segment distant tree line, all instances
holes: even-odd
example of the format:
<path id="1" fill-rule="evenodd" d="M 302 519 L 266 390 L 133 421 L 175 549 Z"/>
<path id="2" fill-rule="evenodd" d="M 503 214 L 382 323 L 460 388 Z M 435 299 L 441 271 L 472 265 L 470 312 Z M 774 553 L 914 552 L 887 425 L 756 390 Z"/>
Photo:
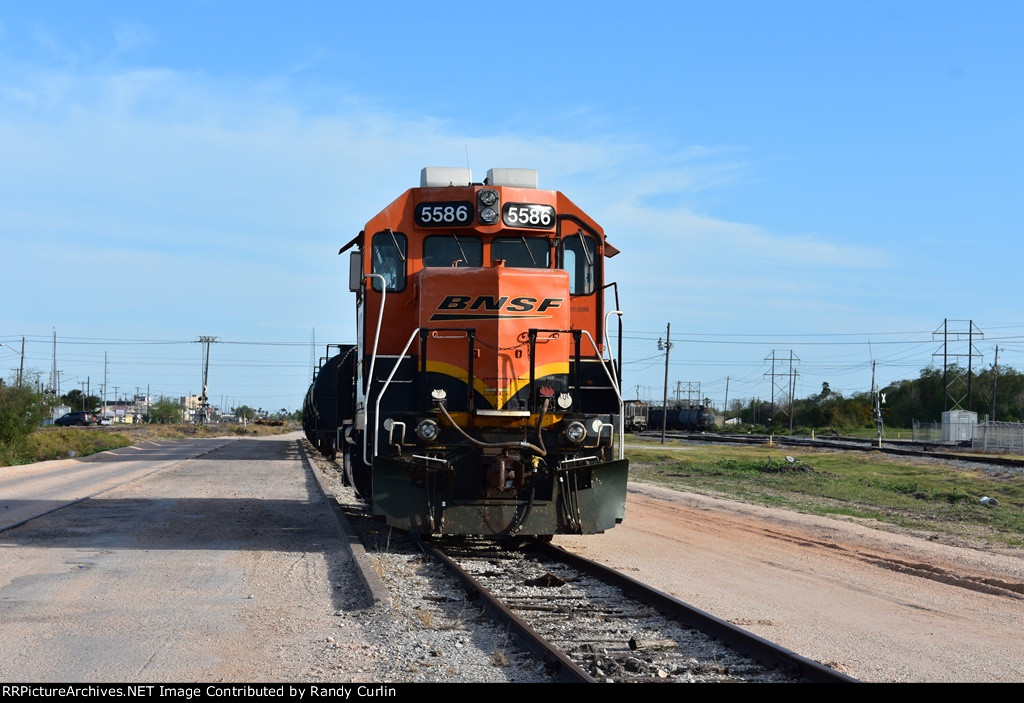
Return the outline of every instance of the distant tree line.
<path id="1" fill-rule="evenodd" d="M 942 368 L 928 367 L 921 370 L 918 378 L 898 381 L 880 389 L 886 401 L 881 405 L 884 424 L 889 427 L 910 428 L 914 421 L 939 421 L 946 406 L 945 384 L 953 385 L 955 397 L 963 397 L 960 409 L 977 411 L 979 419 L 986 418 L 1016 423 L 1024 420 L 1024 374 L 1010 367 L 1000 367 L 997 375 L 991 367 L 973 373 L 968 407 L 965 369 L 951 368 L 944 383 Z M 802 399 L 795 399 L 792 404 L 793 428 L 874 427 L 874 398 L 870 392 L 855 393 L 848 397 L 831 390 L 827 381 L 819 393 Z M 774 403 L 757 398 L 745 404 L 737 401 L 730 405 L 728 417 L 737 417 L 746 424 L 789 427 L 789 398 L 776 398 Z M 993 382 L 995 378 L 995 402 L 993 418 Z"/>

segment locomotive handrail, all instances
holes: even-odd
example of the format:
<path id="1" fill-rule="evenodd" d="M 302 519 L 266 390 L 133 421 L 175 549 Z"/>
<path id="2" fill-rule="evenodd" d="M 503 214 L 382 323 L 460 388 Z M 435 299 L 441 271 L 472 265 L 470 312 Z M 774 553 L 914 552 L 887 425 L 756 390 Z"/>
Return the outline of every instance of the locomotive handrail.
<path id="1" fill-rule="evenodd" d="M 611 373 L 609 372 L 603 356 L 599 350 L 593 337 L 588 330 L 584 329 L 582 331 L 591 342 L 596 353 L 617 397 L 619 405 L 619 411 L 618 415 L 619 421 L 619 460 L 624 459 L 624 422 L 623 418 L 624 404 L 618 384 Z"/>
<path id="2" fill-rule="evenodd" d="M 379 278 L 381 281 L 381 298 L 375 335 L 373 350 L 371 356 L 369 372 L 366 382 L 364 384 L 364 394 L 367 400 L 370 398 L 370 385 L 372 384 L 374 367 L 376 360 L 383 315 L 386 299 L 386 280 L 382 274 L 365 274 L 363 278 Z"/>
<path id="3" fill-rule="evenodd" d="M 617 373 L 620 378 L 622 374 L 621 361 L 623 357 L 622 344 L 622 337 L 621 318 L 618 339 L 618 357 L 620 361 Z M 609 287 L 613 289 L 614 293 L 616 311 L 618 311 L 620 306 L 617 282 L 613 281 L 604 286 L 602 290 L 607 290 Z M 605 329 L 605 339 L 607 342 L 607 329 Z"/>
<path id="4" fill-rule="evenodd" d="M 619 376 L 621 372 L 621 368 L 616 367 L 614 355 L 611 351 L 611 344 L 609 343 L 608 326 L 608 322 L 609 316 L 614 314 L 618 316 L 619 328 L 618 338 L 620 345 L 620 354 L 621 352 L 621 345 L 622 331 L 621 318 L 624 313 L 620 310 L 613 310 L 607 312 L 604 319 L 604 329 L 603 336 L 612 368 L 615 372 L 616 380 L 619 380 Z"/>
<path id="5" fill-rule="evenodd" d="M 381 398 L 386 391 L 413 341 L 420 332 L 421 328 L 415 328 L 389 374 L 375 400 L 373 427 L 374 442 L 373 451 L 373 457 L 377 457 L 378 433 L 378 427 L 380 419 L 379 411 Z M 364 463 L 370 464 L 367 454 L 367 439 L 369 433 L 364 431 L 363 436 L 363 457 Z M 372 370 L 372 360 L 371 362 L 371 372 Z M 369 400 L 369 394 L 366 399 Z"/>

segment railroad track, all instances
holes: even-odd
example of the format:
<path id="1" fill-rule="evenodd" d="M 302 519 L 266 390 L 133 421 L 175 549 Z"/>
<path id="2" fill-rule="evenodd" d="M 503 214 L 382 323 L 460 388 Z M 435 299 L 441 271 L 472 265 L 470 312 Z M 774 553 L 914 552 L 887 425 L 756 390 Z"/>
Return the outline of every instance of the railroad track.
<path id="1" fill-rule="evenodd" d="M 497 629 L 506 631 L 519 649 L 529 653 L 553 678 L 566 682 L 781 682 L 856 682 L 852 678 L 752 634 L 607 567 L 585 559 L 553 545 L 524 540 L 503 542 L 470 538 L 419 540 L 369 517 L 363 508 L 347 501 L 335 509 L 370 557 L 364 583 L 380 579 L 373 562 L 403 565 L 431 562 L 444 565 L 446 571 L 460 581 L 464 597 L 452 596 L 453 586 L 422 598 L 438 603 L 468 606 L 483 619 L 497 623 Z M 316 458 L 319 463 L 333 466 L 333 462 Z M 377 596 L 377 604 L 381 605 L 387 596 Z"/>
<path id="2" fill-rule="evenodd" d="M 763 435 L 740 435 L 674 432 L 665 434 L 668 439 L 710 443 L 764 445 L 770 441 L 773 445 L 879 452 L 892 455 L 979 463 L 1010 468 L 1024 472 L 1024 458 L 984 455 L 975 454 L 970 452 L 950 452 L 948 446 L 904 441 L 900 447 L 891 443 L 878 446 L 877 440 L 844 437 L 827 439 L 778 435 L 769 438 Z M 648 432 L 636 434 L 646 439 L 660 439 L 660 433 Z"/>
<path id="3" fill-rule="evenodd" d="M 551 545 L 534 543 L 512 549 L 489 540 L 464 540 L 425 543 L 424 547 L 432 556 L 445 562 L 464 582 L 468 590 L 493 616 L 504 618 L 519 635 L 520 645 L 547 661 L 563 680 L 577 682 L 747 682 L 770 683 L 819 682 L 852 682 L 856 680 L 734 626 L 611 569 Z"/>

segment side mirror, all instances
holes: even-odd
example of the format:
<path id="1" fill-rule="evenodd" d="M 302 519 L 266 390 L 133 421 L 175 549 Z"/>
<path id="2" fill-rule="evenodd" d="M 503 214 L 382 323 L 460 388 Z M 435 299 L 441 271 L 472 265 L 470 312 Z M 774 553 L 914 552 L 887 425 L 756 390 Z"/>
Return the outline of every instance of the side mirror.
<path id="1" fill-rule="evenodd" d="M 351 292 L 359 292 L 363 284 L 362 259 L 361 251 L 356 250 L 350 252 L 349 288 Z"/>

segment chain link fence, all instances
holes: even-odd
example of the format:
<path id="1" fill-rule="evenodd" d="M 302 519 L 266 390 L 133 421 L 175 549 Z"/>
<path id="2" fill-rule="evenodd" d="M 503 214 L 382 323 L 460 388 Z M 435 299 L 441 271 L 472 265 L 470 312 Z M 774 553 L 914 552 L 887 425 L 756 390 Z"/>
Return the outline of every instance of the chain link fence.
<path id="1" fill-rule="evenodd" d="M 983 450 L 1024 452 L 1024 423 L 998 422 L 987 422 L 968 425 L 964 423 L 945 424 L 938 422 L 922 422 L 914 420 L 913 425 L 913 440 L 920 442 L 955 444 L 970 439 L 972 449 Z"/>
<path id="2" fill-rule="evenodd" d="M 1000 422 L 988 422 L 978 425 L 976 435 L 971 448 L 986 450 L 1009 450 L 1024 451 L 1024 424 L 1020 423 Z"/>
<path id="3" fill-rule="evenodd" d="M 915 420 L 913 422 L 913 440 L 917 442 L 933 442 L 938 443 L 943 441 L 942 423 L 937 422 L 922 422 Z"/>

